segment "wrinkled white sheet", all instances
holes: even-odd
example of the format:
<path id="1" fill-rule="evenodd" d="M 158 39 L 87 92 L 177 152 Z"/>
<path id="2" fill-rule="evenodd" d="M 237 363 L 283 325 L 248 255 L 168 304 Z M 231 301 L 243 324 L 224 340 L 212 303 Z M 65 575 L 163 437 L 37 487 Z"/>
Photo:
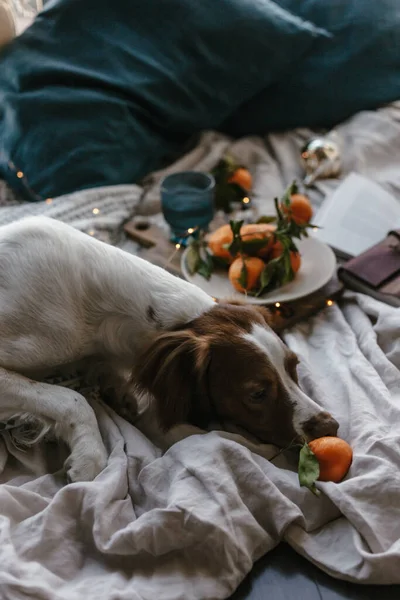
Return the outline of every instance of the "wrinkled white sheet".
<path id="1" fill-rule="evenodd" d="M 272 463 L 254 455 L 237 444 L 219 438 L 215 433 L 189 438 L 177 444 L 163 456 L 141 433 L 93 398 L 105 443 L 110 453 L 108 466 L 94 482 L 65 485 L 60 469 L 67 449 L 48 443 L 24 453 L 14 447 L 5 431 L 0 440 L 0 596 L 5 599 L 88 600 L 206 600 L 228 598 L 252 566 L 253 562 L 283 539 L 322 569 L 340 578 L 367 583 L 400 583 L 400 353 L 400 311 L 363 296 L 348 294 L 339 306 L 335 305 L 286 333 L 286 342 L 301 356 L 300 381 L 306 392 L 337 416 L 341 424 L 340 435 L 352 444 L 355 458 L 347 479 L 340 484 L 320 484 L 323 494 L 319 499 L 298 485 L 295 463 L 283 454 Z M 377 113 L 360 114 L 336 130 L 350 167 L 387 185 L 400 198 L 400 107 L 393 106 Z M 231 146 L 254 171 L 256 196 L 262 207 L 293 177 L 299 176 L 298 149 L 310 132 L 299 131 L 283 136 L 269 136 L 266 146 L 258 139 L 243 140 Z M 200 168 L 209 168 L 231 142 L 213 134 L 204 135 L 201 146 L 173 168 L 196 164 Z M 140 209 L 145 213 L 156 206 L 158 173 L 150 181 Z M 326 189 L 338 184 L 334 180 L 319 184 L 312 194 L 316 206 Z M 81 193 L 82 204 L 88 192 Z"/>

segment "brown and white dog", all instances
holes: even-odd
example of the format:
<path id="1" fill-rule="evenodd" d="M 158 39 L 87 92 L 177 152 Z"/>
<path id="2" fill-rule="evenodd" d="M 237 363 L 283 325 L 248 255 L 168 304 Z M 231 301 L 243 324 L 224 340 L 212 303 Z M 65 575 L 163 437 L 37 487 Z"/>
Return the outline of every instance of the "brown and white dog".
<path id="1" fill-rule="evenodd" d="M 93 410 L 83 396 L 73 390 L 42 382 L 43 374 L 61 366 L 102 364 L 104 390 L 111 387 L 121 407 L 125 401 L 125 416 L 135 418 L 134 392 L 150 398 L 155 407 L 159 422 L 171 443 L 191 433 L 190 426 L 207 427 L 212 421 L 232 423 L 261 441 L 259 446 L 232 434 L 232 438 L 258 452 L 266 442 L 284 446 L 298 438 L 337 434 L 338 422 L 299 389 L 296 373 L 297 358 L 272 330 L 270 313 L 264 308 L 218 304 L 198 288 L 139 258 L 107 245 L 56 220 L 40 217 L 26 219 L 0 228 L 0 420 L 27 414 L 38 418 L 52 428 L 69 445 L 71 452 L 66 464 L 69 480 L 92 480 L 106 466 L 107 456 Z"/>

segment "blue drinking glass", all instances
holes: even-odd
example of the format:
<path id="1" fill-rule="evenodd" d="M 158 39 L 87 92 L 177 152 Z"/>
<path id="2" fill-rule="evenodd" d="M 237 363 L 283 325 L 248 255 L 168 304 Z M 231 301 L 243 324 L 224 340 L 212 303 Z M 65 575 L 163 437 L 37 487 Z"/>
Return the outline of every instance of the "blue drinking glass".
<path id="1" fill-rule="evenodd" d="M 161 183 L 161 204 L 164 217 L 171 229 L 171 242 L 184 244 L 192 228 L 197 235 L 200 230 L 206 230 L 214 215 L 214 199 L 215 181 L 212 175 L 206 173 L 193 171 L 183 171 L 166 176 Z"/>

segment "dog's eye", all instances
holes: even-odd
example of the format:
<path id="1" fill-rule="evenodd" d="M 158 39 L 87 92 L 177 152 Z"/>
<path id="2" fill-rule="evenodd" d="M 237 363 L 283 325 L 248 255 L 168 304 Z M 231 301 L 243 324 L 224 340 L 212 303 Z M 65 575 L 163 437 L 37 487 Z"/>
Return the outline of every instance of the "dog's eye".
<path id="1" fill-rule="evenodd" d="M 261 403 L 266 400 L 267 396 L 267 390 L 265 389 L 259 389 L 250 394 L 250 401 L 255 404 L 260 403 Z"/>

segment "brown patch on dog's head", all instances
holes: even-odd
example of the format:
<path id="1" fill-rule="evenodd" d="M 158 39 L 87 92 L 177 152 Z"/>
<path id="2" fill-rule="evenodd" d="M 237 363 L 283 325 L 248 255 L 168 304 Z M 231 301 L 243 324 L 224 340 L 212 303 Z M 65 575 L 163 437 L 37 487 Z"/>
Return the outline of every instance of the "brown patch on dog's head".
<path id="1" fill-rule="evenodd" d="M 205 428 L 211 421 L 230 422 L 248 431 L 263 441 L 286 445 L 299 435 L 299 425 L 295 418 L 296 401 L 305 402 L 306 410 L 297 413 L 314 419 L 321 410 L 298 389 L 296 370 L 297 358 L 273 332 L 270 326 L 272 321 L 270 312 L 264 307 L 218 303 L 209 310 L 179 330 L 160 333 L 143 354 L 137 364 L 134 376 L 139 388 L 148 392 L 155 398 L 160 425 L 165 431 L 180 423 L 189 423 Z M 318 432 L 314 425 L 313 432 Z"/>
<path id="2" fill-rule="evenodd" d="M 209 357 L 209 343 L 206 337 L 197 338 L 193 331 L 189 329 L 185 329 L 178 331 L 172 331 L 164 332 L 157 336 L 140 358 L 135 368 L 135 380 L 139 388 L 152 394 L 156 400 L 160 425 L 166 431 L 178 423 L 203 422 L 206 417 L 202 413 L 201 391 L 199 387 L 203 380 Z"/>

